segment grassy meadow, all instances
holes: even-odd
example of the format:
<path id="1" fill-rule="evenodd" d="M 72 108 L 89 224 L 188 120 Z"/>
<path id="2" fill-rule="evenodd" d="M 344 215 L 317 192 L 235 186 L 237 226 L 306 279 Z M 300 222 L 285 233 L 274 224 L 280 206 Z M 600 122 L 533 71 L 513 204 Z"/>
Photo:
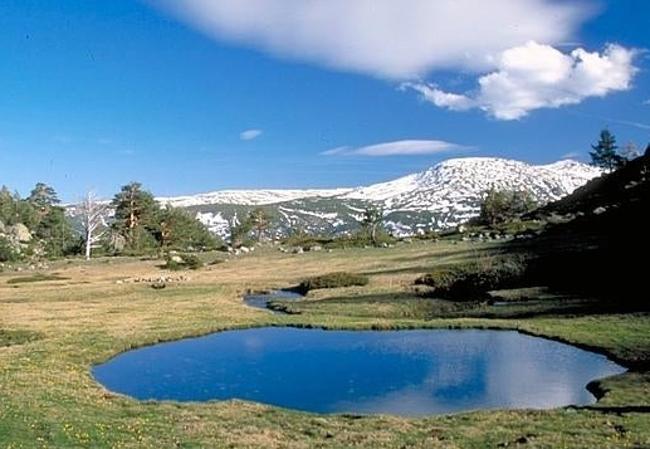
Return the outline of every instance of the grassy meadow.
<path id="1" fill-rule="evenodd" d="M 497 243 L 416 242 L 391 248 L 343 249 L 291 255 L 269 248 L 183 273 L 190 279 L 171 283 L 159 290 L 134 279 L 179 275 L 161 270 L 161 261 L 130 258 L 105 258 L 86 263 L 78 260 L 54 262 L 47 271 L 35 275 L 31 272 L 0 273 L 0 449 L 29 448 L 350 448 L 636 448 L 650 447 L 650 315 L 642 313 L 621 314 L 581 307 L 582 298 L 547 298 L 517 313 L 496 311 L 487 305 L 459 309 L 444 302 L 417 297 L 413 280 L 437 265 L 458 263 L 500 251 Z M 106 391 L 91 378 L 90 367 L 130 348 L 227 329 L 265 325 L 320 326 L 330 328 L 368 329 L 462 327 L 518 329 L 527 333 L 558 339 L 602 352 L 635 370 L 597 383 L 591 389 L 603 396 L 595 406 L 538 411 L 532 410 L 486 411 L 417 419 L 383 416 L 316 415 L 238 401 L 201 403 L 141 402 Z M 291 313 L 277 314 L 244 306 L 242 296 L 246 291 L 295 286 L 304 278 L 332 272 L 352 272 L 369 276 L 369 285 L 313 291 L 298 305 L 279 301 L 273 306 Z M 226 256 L 222 254 L 203 255 L 207 263 Z"/>

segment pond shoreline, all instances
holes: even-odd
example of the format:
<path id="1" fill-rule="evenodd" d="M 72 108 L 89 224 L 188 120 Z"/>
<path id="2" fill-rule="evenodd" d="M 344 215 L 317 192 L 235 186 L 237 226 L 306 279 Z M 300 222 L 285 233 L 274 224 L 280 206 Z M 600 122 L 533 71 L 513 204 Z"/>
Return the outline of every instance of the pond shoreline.
<path id="1" fill-rule="evenodd" d="M 603 356 L 568 345 L 508 330 L 468 329 L 334 330 L 270 326 L 210 334 L 196 339 L 187 339 L 128 352 L 93 369 L 93 378 L 110 391 L 146 401 L 206 402 L 214 400 L 243 400 L 319 414 L 381 414 L 416 417 L 494 409 L 552 409 L 562 407 L 592 405 L 598 400 L 585 386 L 596 379 L 622 374 L 626 369 Z M 529 376 L 520 377 L 517 367 L 522 363 L 527 367 Z"/>

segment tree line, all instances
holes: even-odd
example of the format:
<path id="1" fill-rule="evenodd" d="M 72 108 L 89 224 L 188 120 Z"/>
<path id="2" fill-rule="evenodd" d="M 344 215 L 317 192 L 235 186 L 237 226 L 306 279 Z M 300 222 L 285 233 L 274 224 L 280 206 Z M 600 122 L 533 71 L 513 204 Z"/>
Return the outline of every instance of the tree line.
<path id="1" fill-rule="evenodd" d="M 66 217 L 66 212 L 53 188 L 43 183 L 38 183 L 27 198 L 23 198 L 17 193 L 11 193 L 7 187 L 0 188 L 0 262 L 13 261 L 32 256 L 51 259 L 82 254 L 89 259 L 94 249 L 106 254 L 142 254 L 175 249 L 186 251 L 202 251 L 216 248 L 222 244 L 202 223 L 185 211 L 170 206 L 162 207 L 140 183 L 132 182 L 122 187 L 109 203 L 100 201 L 90 192 L 77 207 L 77 213 L 70 217 Z M 113 210 L 113 217 L 108 220 L 109 210 Z"/>

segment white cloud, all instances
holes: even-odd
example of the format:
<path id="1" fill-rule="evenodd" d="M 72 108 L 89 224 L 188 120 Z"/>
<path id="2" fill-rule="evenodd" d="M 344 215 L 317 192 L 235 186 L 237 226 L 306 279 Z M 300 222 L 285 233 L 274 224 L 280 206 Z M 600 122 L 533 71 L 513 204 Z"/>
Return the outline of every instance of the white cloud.
<path id="1" fill-rule="evenodd" d="M 250 129 L 248 130 L 242 131 L 240 134 L 240 139 L 244 141 L 248 141 L 253 140 L 257 138 L 262 135 L 263 131 L 259 129 Z"/>
<path id="2" fill-rule="evenodd" d="M 321 155 L 331 156 L 334 155 L 351 155 L 376 157 L 387 156 L 411 156 L 435 154 L 446 152 L 458 151 L 471 149 L 471 147 L 456 144 L 438 140 L 401 140 L 360 147 L 341 146 L 322 152 Z"/>
<path id="3" fill-rule="evenodd" d="M 496 59 L 496 70 L 478 78 L 478 89 L 474 92 L 462 94 L 455 94 L 442 91 L 435 86 L 422 83 L 407 83 L 402 87 L 413 89 L 420 93 L 424 99 L 440 107 L 455 110 L 466 110 L 472 108 L 479 108 L 495 118 L 502 120 L 515 120 L 524 117 L 534 110 L 542 108 L 556 108 L 567 105 L 577 104 L 590 97 L 602 97 L 612 92 L 628 90 L 637 71 L 633 64 L 635 51 L 616 45 L 608 45 L 602 53 L 587 51 L 581 48 L 576 49 L 567 54 L 547 45 L 542 45 L 532 41 L 524 45 L 506 50 Z"/>
<path id="4" fill-rule="evenodd" d="M 581 155 L 579 152 L 575 152 L 575 151 L 573 152 L 569 152 L 561 156 L 561 159 L 576 159 L 582 156 Z"/>
<path id="5" fill-rule="evenodd" d="M 151 5 L 161 6 L 215 39 L 237 43 L 288 59 L 304 61 L 336 69 L 401 80 L 422 76 L 434 69 L 445 68 L 459 68 L 473 70 L 488 70 L 493 67 L 493 57 L 506 49 L 534 40 L 556 45 L 571 38 L 575 29 L 592 12 L 585 2 L 559 2 L 552 0 L 352 0 L 148 0 Z"/>
<path id="6" fill-rule="evenodd" d="M 405 82 L 400 87 L 401 90 L 412 89 L 420 93 L 423 99 L 439 107 L 446 108 L 455 111 L 464 111 L 476 107 L 476 101 L 466 95 L 450 93 L 440 90 L 434 85 L 423 83 L 419 83 Z"/>

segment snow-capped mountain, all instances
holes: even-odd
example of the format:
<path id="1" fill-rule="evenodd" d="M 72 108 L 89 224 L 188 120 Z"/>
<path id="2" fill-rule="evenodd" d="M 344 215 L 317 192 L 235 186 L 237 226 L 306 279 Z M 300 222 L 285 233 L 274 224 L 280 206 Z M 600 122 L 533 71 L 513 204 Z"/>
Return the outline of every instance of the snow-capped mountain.
<path id="1" fill-rule="evenodd" d="M 294 190 L 271 189 L 267 190 L 225 190 L 186 196 L 172 197 L 157 197 L 157 201 L 163 205 L 170 205 L 174 207 L 186 207 L 213 204 L 235 204 L 255 206 L 279 203 L 302 198 L 323 197 L 329 197 L 341 195 L 349 192 L 353 189 L 340 188 L 342 189 L 316 189 Z"/>
<path id="2" fill-rule="evenodd" d="M 214 231 L 221 235 L 226 235 L 230 222 L 237 222 L 253 207 L 262 206 L 273 218 L 272 231 L 273 235 L 283 235 L 296 228 L 315 233 L 346 233 L 358 228 L 364 209 L 371 203 L 384 209 L 386 226 L 395 233 L 405 235 L 431 229 L 442 229 L 455 226 L 477 215 L 481 200 L 490 188 L 503 189 L 528 190 L 541 204 L 567 195 L 601 173 L 599 169 L 571 160 L 564 160 L 552 164 L 536 166 L 522 162 L 497 158 L 473 158 L 448 159 L 424 171 L 386 182 L 365 187 L 324 190 L 242 190 L 220 191 L 199 195 L 157 199 L 162 203 L 187 208 Z"/>

